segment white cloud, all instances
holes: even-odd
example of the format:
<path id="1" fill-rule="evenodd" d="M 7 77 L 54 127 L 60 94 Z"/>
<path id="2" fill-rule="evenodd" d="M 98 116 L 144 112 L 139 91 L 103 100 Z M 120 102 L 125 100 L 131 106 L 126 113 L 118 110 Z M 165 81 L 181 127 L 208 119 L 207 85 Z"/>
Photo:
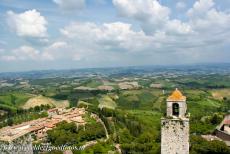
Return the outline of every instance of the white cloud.
<path id="1" fill-rule="evenodd" d="M 3 53 L 5 50 L 6 49 L 0 48 L 0 53 Z"/>
<path id="2" fill-rule="evenodd" d="M 40 59 L 45 60 L 51 61 L 55 60 L 54 56 L 48 52 L 46 52 L 46 51 L 42 53 L 41 56 L 42 58 Z"/>
<path id="3" fill-rule="evenodd" d="M 230 22 L 230 14 L 225 12 L 217 11 L 215 8 L 215 3 L 211 0 L 200 0 L 196 2 L 195 3 L 192 8 L 188 10 L 187 14 L 190 18 L 189 23 L 194 30 L 204 38 L 208 40 L 212 39 L 215 42 L 216 39 L 223 40 L 227 38 L 230 34 L 230 26 L 229 28 Z"/>
<path id="4" fill-rule="evenodd" d="M 13 54 L 16 58 L 17 59 L 21 60 L 34 59 L 34 60 L 39 58 L 39 51 L 29 46 L 22 46 L 18 48 L 13 50 Z"/>
<path id="5" fill-rule="evenodd" d="M 175 33 L 179 34 L 183 34 L 191 32 L 190 25 L 187 25 L 187 24 L 177 20 L 178 19 L 172 20 L 170 18 L 170 12 L 171 12 L 169 8 L 160 4 L 157 0 L 144 0 L 146 1 L 140 0 L 135 0 L 137 1 L 129 0 L 113 0 L 113 5 L 117 8 L 118 12 L 121 16 L 131 18 L 137 20 L 145 33 L 148 35 L 152 35 L 156 32 L 161 31 L 163 31 L 175 34 Z M 173 27 L 178 27 L 178 30 L 177 28 Z"/>
<path id="6" fill-rule="evenodd" d="M 176 7 L 178 10 L 182 10 L 186 8 L 186 3 L 182 1 L 180 1 L 176 3 Z"/>
<path id="7" fill-rule="evenodd" d="M 131 56 L 138 55 L 152 55 L 150 57 L 154 55 L 167 53 L 170 56 L 177 56 L 179 57 L 184 56 L 186 60 L 202 59 L 207 55 L 215 50 L 222 50 L 224 42 L 226 42 L 226 36 L 230 37 L 228 24 L 230 26 L 229 14 L 222 12 L 216 10 L 212 1 L 206 1 L 208 6 L 204 6 L 203 2 L 200 1 L 196 2 L 193 7 L 187 12 L 192 12 L 193 16 L 188 14 L 188 19 L 186 22 L 181 20 L 170 17 L 170 9 L 161 5 L 158 1 L 152 0 L 141 1 L 141 0 L 134 1 L 130 0 L 112 0 L 119 13 L 122 17 L 134 19 L 140 23 L 141 29 L 137 31 L 133 30 L 132 25 L 127 23 L 117 22 L 100 24 L 96 24 L 92 22 L 75 22 L 61 29 L 60 31 L 66 38 L 64 37 L 75 50 L 79 47 L 81 51 L 94 51 L 91 55 L 95 55 L 94 52 L 103 57 L 102 54 L 111 55 L 115 53 L 120 53 L 124 54 L 127 53 Z M 87 55 L 86 53 L 82 52 L 79 57 L 78 53 L 75 59 L 77 59 L 83 55 Z M 196 12 L 203 15 L 195 15 Z M 202 11 L 203 8 L 206 11 Z M 160 20 L 159 17 L 163 17 Z M 193 54 L 197 56 L 192 56 Z"/>
<path id="8" fill-rule="evenodd" d="M 16 60 L 16 57 L 14 56 L 2 55 L 4 56 L 0 56 L 0 59 L 4 61 L 12 61 Z"/>
<path id="9" fill-rule="evenodd" d="M 93 63 L 96 61 L 97 63 L 106 61 L 107 60 L 112 61 L 119 60 L 121 55 L 126 54 L 130 54 L 130 55 L 143 52 L 143 54 L 155 47 L 154 41 L 155 41 L 153 37 L 145 35 L 144 31 L 133 31 L 131 24 L 124 23 L 120 22 L 107 23 L 101 24 L 96 24 L 92 22 L 75 22 L 65 27 L 60 30 L 64 37 L 63 40 L 67 41 L 71 48 L 65 56 L 69 54 L 69 55 L 73 55 L 72 59 L 77 61 L 82 60 L 89 63 Z M 129 58 L 129 56 L 126 57 Z"/>
<path id="10" fill-rule="evenodd" d="M 188 9 L 190 10 L 186 13 L 191 17 L 202 18 L 206 13 L 208 11 L 214 6 L 214 4 L 213 0 L 199 0 L 197 1 L 196 1 L 191 9 Z"/>
<path id="11" fill-rule="evenodd" d="M 39 42 L 43 43 L 44 44 L 49 43 L 49 39 L 45 38 L 41 38 L 40 40 L 39 38 Z"/>
<path id="12" fill-rule="evenodd" d="M 62 48 L 67 46 L 67 43 L 65 42 L 56 42 L 52 44 L 49 48 L 50 50 L 55 49 L 57 49 Z"/>
<path id="13" fill-rule="evenodd" d="M 119 11 L 120 14 L 124 16 L 133 17 L 140 20 L 144 20 L 149 18 L 150 17 L 153 19 L 151 20 L 158 21 L 168 19 L 168 14 L 169 16 L 170 10 L 166 7 L 165 7 L 159 4 L 159 2 L 155 0 L 144 0 L 146 1 L 140 0 L 113 0 L 113 4 L 116 6 Z"/>
<path id="14" fill-rule="evenodd" d="M 7 53 L 5 53 L 5 52 L 0 55 L 1 59 L 6 61 L 19 60 L 19 61 L 32 60 L 38 61 L 45 60 L 52 60 L 63 59 L 61 58 L 68 56 L 72 56 L 68 54 L 67 55 L 65 50 L 69 49 L 67 44 L 66 42 L 58 41 L 60 42 L 55 42 L 48 46 L 41 48 L 42 52 L 30 46 L 24 45 L 12 50 L 11 52 Z"/>
<path id="15" fill-rule="evenodd" d="M 133 30 L 131 24 L 123 23 L 119 22 L 111 23 L 98 24 L 87 22 L 86 23 L 82 22 L 71 23 L 71 24 L 65 27 L 60 30 L 65 37 L 61 39 L 68 41 L 68 43 L 71 47 L 71 52 L 66 53 L 65 57 L 68 55 L 72 55 L 74 60 L 90 59 L 91 60 L 97 58 L 99 62 L 105 59 L 118 60 L 120 56 L 120 58 L 124 58 L 127 53 L 131 57 L 138 55 L 138 56 L 145 55 L 144 57 L 156 57 L 154 58 L 157 62 L 156 56 L 167 54 L 168 58 L 171 57 L 184 57 L 186 61 L 200 58 L 204 58 L 204 55 L 206 55 L 215 49 L 216 50 L 215 44 L 221 49 L 220 42 L 215 42 L 214 39 L 209 36 L 208 38 L 204 37 L 196 31 L 194 32 L 188 24 L 183 24 L 180 20 L 172 19 L 166 26 L 165 31 L 158 31 L 151 35 L 146 35 L 142 30 L 136 31 Z M 206 52 L 202 53 L 200 52 L 206 49 Z M 196 56 L 192 56 L 194 52 L 196 52 Z M 210 41 L 214 41 L 212 44 Z"/>
<path id="16" fill-rule="evenodd" d="M 183 23 L 182 21 L 176 19 L 168 21 L 165 25 L 165 28 L 162 30 L 168 33 L 169 34 L 176 34 L 174 35 L 183 34 L 189 34 L 193 33 L 193 31 L 190 25 L 186 23 Z"/>
<path id="17" fill-rule="evenodd" d="M 29 10 L 22 13 L 17 14 L 12 11 L 8 11 L 7 14 L 7 21 L 10 28 L 17 33 L 17 35 L 21 36 L 38 37 L 43 37 L 47 36 L 47 27 L 46 29 L 47 22 L 45 18 L 46 17 L 41 16 L 40 12 L 39 12 L 36 10 Z"/>
<path id="18" fill-rule="evenodd" d="M 60 29 L 61 36 L 55 39 L 57 41 L 44 39 L 45 45 L 31 54 L 24 52 L 19 47 L 21 53 L 25 59 L 47 60 L 66 62 L 74 61 L 73 64 L 81 64 L 85 67 L 90 65 L 99 64 L 107 65 L 108 63 L 121 64 L 128 63 L 132 64 L 151 63 L 158 63 L 162 64 L 164 62 L 169 63 L 202 61 L 210 58 L 216 59 L 208 55 L 216 55 L 215 51 L 220 51 L 230 43 L 230 14 L 216 9 L 215 3 L 211 0 L 204 0 L 196 1 L 193 5 L 182 18 L 175 18 L 175 14 L 171 14 L 170 8 L 164 6 L 155 0 L 112 0 L 121 18 L 129 19 L 125 21 L 131 21 L 135 25 L 118 21 L 119 22 L 102 23 L 100 24 L 92 22 L 74 22 Z M 13 60 L 17 60 L 20 56 L 14 52 L 10 53 L 3 59 Z"/>
<path id="19" fill-rule="evenodd" d="M 189 39 L 191 43 L 195 46 L 201 46 L 207 45 L 211 43 L 218 44 L 224 41 L 223 38 L 227 39 L 226 38 L 227 34 L 229 37 L 230 23 L 230 15 L 225 12 L 217 11 L 215 8 L 215 3 L 211 0 L 200 0 L 195 2 L 192 8 L 187 11 L 188 19 L 186 22 L 181 20 L 172 18 L 170 12 L 170 8 L 161 5 L 158 1 L 154 0 L 148 0 L 144 1 L 140 0 L 135 1 L 131 0 L 113 0 L 113 4 L 117 9 L 119 14 L 124 17 L 133 19 L 139 22 L 141 27 L 146 34 L 152 36 L 156 36 L 156 34 L 164 34 L 166 39 L 168 40 L 172 39 L 175 44 L 179 47 L 181 46 L 177 42 L 181 41 L 182 46 L 190 46 L 190 45 L 184 42 L 183 39 L 185 40 Z"/>
<path id="20" fill-rule="evenodd" d="M 92 38 L 95 36 L 91 36 L 91 34 L 94 35 L 100 31 L 95 23 L 89 22 L 82 23 L 80 22 L 74 22 L 76 23 L 71 23 L 71 24 L 61 29 L 60 30 L 61 33 L 66 36 L 70 38 L 72 38 L 76 37 L 84 39 L 85 37 L 87 38 L 92 37 Z M 87 35 L 84 35 L 88 32 L 91 32 Z"/>
<path id="21" fill-rule="evenodd" d="M 63 58 L 64 60 L 64 56 L 65 57 L 70 54 L 66 53 L 70 51 L 65 51 L 70 49 L 69 48 L 69 47 L 67 43 L 66 42 L 58 41 L 60 42 L 55 42 L 50 45 L 47 47 L 43 48 L 43 52 L 41 54 L 41 59 L 46 60 L 55 60 Z"/>
<path id="22" fill-rule="evenodd" d="M 76 52 L 73 56 L 73 60 L 75 61 L 79 61 L 83 59 L 81 58 L 83 58 L 81 54 L 77 53 Z"/>
<path id="23" fill-rule="evenodd" d="M 85 41 L 85 47 L 100 48 L 99 50 L 108 51 L 130 51 L 130 52 L 138 50 L 143 47 L 150 42 L 151 38 L 145 35 L 143 31 L 136 32 L 132 30 L 131 25 L 129 24 L 119 22 L 111 23 L 105 23 L 101 25 L 98 25 L 94 23 L 88 23 L 90 22 L 84 23 L 77 22 L 71 24 L 60 30 L 63 35 L 71 39 L 75 39 L 75 41 L 79 42 L 83 45 Z"/>
<path id="24" fill-rule="evenodd" d="M 52 1 L 58 5 L 58 6 L 64 10 L 68 11 L 77 10 L 83 9 L 85 6 L 85 0 L 54 0 Z"/>

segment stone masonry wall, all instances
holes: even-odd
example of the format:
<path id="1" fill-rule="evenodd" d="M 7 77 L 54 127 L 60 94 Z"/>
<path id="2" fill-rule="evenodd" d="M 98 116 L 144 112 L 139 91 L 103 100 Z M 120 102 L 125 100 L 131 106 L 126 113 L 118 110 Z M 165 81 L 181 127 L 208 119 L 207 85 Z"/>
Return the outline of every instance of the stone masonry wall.
<path id="1" fill-rule="evenodd" d="M 28 135 L 25 135 L 11 142 L 6 142 L 0 141 L 0 154 L 33 154 L 32 143 L 32 139 L 30 134 L 26 134 Z"/>
<path id="2" fill-rule="evenodd" d="M 179 119 L 162 118 L 161 121 L 161 154 L 189 154 L 189 119 L 186 119 L 182 120 L 178 118 Z"/>
<path id="3" fill-rule="evenodd" d="M 187 106 L 185 102 L 181 102 L 180 101 L 176 102 L 167 102 L 167 116 L 172 116 L 173 112 L 172 108 L 174 107 L 172 107 L 173 103 L 177 103 L 179 106 L 179 117 L 184 117 L 182 116 L 186 115 Z"/>

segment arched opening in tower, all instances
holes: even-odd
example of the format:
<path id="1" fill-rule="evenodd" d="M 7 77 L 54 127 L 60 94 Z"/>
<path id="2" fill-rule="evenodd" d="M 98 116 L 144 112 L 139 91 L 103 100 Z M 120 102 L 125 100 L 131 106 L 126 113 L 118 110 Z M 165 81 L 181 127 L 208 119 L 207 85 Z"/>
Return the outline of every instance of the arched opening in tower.
<path id="1" fill-rule="evenodd" d="M 179 116 L 179 104 L 177 103 L 173 103 L 173 115 L 175 116 Z"/>

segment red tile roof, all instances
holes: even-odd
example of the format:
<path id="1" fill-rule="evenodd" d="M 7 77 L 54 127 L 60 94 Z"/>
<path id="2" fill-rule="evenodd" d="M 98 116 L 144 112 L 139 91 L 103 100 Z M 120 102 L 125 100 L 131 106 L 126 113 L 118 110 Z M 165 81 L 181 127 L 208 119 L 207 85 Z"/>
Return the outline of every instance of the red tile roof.
<path id="1" fill-rule="evenodd" d="M 183 95 L 177 88 L 168 98 L 167 100 L 170 101 L 185 101 L 186 99 L 185 95 L 184 97 Z"/>
<path id="2" fill-rule="evenodd" d="M 222 124 L 230 125 L 230 120 L 224 120 L 224 123 Z"/>

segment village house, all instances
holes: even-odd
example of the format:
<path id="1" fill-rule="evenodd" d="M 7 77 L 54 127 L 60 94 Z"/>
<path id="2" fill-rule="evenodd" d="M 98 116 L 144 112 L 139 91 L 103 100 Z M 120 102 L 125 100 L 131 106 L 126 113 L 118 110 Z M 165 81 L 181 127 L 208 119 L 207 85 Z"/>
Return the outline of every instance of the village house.
<path id="1" fill-rule="evenodd" d="M 72 122 L 76 123 L 77 126 L 86 124 L 85 120 L 82 117 L 85 113 L 86 112 L 84 108 L 73 108 L 67 109 L 59 108 L 56 108 L 48 110 L 48 113 L 49 117 L 47 118 L 42 118 L 35 120 L 30 121 L 17 125 L 9 127 L 5 127 L 1 129 L 0 130 L 0 141 L 11 142 L 18 138 L 19 138 L 25 135 L 29 134 L 36 137 L 34 138 L 37 140 L 41 140 L 45 139 L 47 135 L 46 132 L 56 127 L 57 124 L 63 121 Z"/>
<path id="2" fill-rule="evenodd" d="M 230 114 L 228 115 L 226 115 L 224 119 L 219 126 L 218 125 L 215 131 L 215 135 L 222 140 L 229 146 L 230 146 Z"/>

